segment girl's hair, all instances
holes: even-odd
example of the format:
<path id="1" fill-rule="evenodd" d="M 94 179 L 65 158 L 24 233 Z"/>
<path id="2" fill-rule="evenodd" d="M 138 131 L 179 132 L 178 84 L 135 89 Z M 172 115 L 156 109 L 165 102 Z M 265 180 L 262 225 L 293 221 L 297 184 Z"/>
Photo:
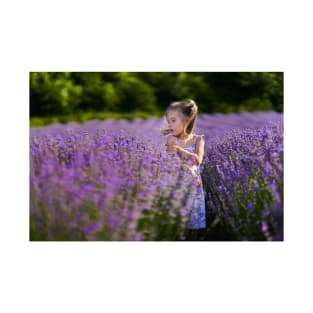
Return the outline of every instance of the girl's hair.
<path id="1" fill-rule="evenodd" d="M 190 99 L 170 103 L 165 112 L 165 115 L 167 115 L 169 111 L 177 109 L 180 109 L 183 115 L 185 115 L 189 120 L 186 126 L 185 125 L 187 134 L 191 134 L 194 128 L 195 120 L 197 115 L 198 109 L 198 107 L 194 100 Z M 161 134 L 163 135 L 167 135 L 171 132 L 169 128 L 163 128 L 165 129 L 161 129 Z"/>

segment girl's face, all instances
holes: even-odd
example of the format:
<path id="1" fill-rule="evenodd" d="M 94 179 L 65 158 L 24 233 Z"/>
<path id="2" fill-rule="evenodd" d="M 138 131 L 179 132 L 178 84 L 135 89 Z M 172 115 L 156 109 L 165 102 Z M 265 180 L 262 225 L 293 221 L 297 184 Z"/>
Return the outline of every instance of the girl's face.
<path id="1" fill-rule="evenodd" d="M 180 111 L 181 110 L 170 110 L 167 114 L 166 118 L 168 123 L 168 127 L 172 130 L 172 135 L 177 136 L 181 134 L 184 130 L 184 126 L 186 125 L 187 119 Z"/>

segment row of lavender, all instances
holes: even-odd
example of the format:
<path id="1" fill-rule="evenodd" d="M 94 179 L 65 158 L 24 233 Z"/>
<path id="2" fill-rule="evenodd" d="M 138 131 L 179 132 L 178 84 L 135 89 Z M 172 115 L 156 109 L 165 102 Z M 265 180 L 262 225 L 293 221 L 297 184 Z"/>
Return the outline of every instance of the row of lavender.
<path id="1" fill-rule="evenodd" d="M 193 178 L 179 167 L 178 159 L 169 157 L 164 151 L 164 138 L 159 137 L 159 130 L 164 120 L 152 118 L 147 120 L 121 121 L 95 121 L 82 125 L 75 124 L 63 126 L 59 125 L 40 129 L 32 129 L 30 141 L 30 168 L 31 240 L 183 240 L 187 217 L 194 186 Z M 206 143 L 205 159 L 201 166 L 206 197 L 208 224 L 206 231 L 206 240 L 282 240 L 283 203 L 282 198 L 282 154 L 283 148 L 282 115 L 274 112 L 252 114 L 248 113 L 223 115 L 202 115 L 197 118 L 196 133 L 205 133 Z"/>
<path id="2" fill-rule="evenodd" d="M 179 172 L 178 163 L 165 154 L 160 154 L 152 146 L 136 137 L 119 134 L 112 136 L 100 131 L 93 134 L 68 130 L 60 135 L 52 135 L 32 136 L 30 148 L 31 157 L 30 161 L 31 239 L 36 240 L 152 240 L 173 239 L 177 240 L 182 239 L 187 209 L 190 204 L 189 194 L 193 187 L 191 179 L 186 172 Z"/>
<path id="3" fill-rule="evenodd" d="M 283 125 L 281 120 L 269 123 L 258 129 L 237 129 L 230 132 L 226 135 L 211 142 L 205 154 L 204 167 L 202 173 L 207 194 L 207 205 L 211 218 L 211 237 L 218 231 L 213 227 L 219 222 L 219 231 L 223 233 L 218 236 L 226 240 L 283 240 Z"/>

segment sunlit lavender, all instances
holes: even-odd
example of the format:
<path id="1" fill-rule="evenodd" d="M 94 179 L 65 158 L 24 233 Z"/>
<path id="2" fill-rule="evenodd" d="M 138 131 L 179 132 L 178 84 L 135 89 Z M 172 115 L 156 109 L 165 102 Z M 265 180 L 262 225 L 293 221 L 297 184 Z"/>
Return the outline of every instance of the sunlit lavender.
<path id="1" fill-rule="evenodd" d="M 160 136 L 160 130 L 165 123 L 164 119 L 158 118 L 141 119 L 137 118 L 130 121 L 124 120 L 96 120 L 81 124 L 76 123 L 52 125 L 45 128 L 33 128 L 30 132 L 30 240 L 128 240 L 184 240 L 189 208 L 195 185 L 194 178 L 188 172 L 181 169 L 178 157 L 166 154 L 164 145 L 166 137 Z M 197 117 L 195 134 L 204 134 L 205 144 L 205 155 L 200 168 L 205 192 L 207 215 L 207 227 L 204 240 L 283 240 L 283 114 L 274 112 L 254 113 L 218 114 L 212 115 L 204 114 Z"/>

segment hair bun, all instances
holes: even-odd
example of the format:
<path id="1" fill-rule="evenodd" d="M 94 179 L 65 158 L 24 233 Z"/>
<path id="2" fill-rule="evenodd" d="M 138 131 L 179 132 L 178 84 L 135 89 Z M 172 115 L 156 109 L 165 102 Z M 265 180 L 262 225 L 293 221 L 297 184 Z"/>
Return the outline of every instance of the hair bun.
<path id="1" fill-rule="evenodd" d="M 186 106 L 189 106 L 187 107 L 191 106 L 195 106 L 196 104 L 194 100 L 190 99 L 186 99 L 185 102 L 186 102 Z"/>

